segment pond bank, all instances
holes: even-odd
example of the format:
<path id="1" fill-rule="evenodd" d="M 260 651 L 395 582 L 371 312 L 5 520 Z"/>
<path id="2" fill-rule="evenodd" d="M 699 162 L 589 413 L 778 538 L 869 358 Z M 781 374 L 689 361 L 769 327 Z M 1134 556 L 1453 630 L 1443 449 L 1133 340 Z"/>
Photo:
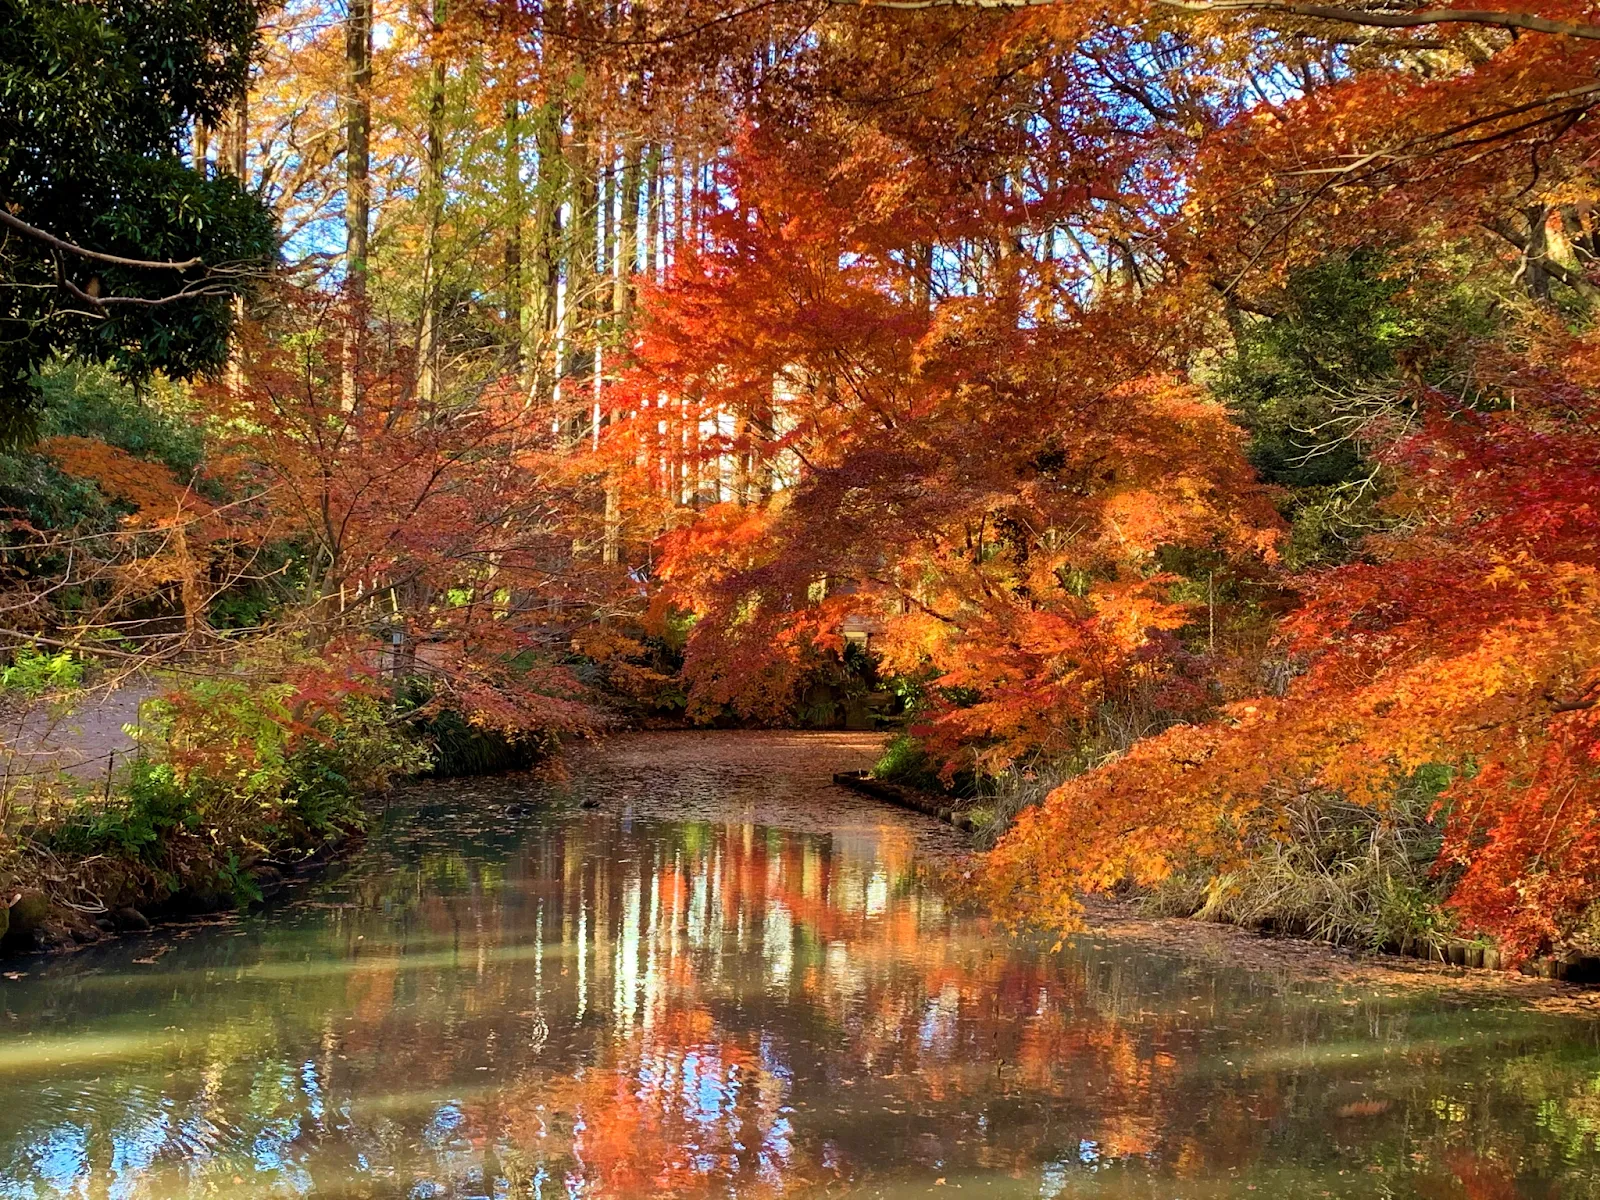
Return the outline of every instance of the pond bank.
<path id="1" fill-rule="evenodd" d="M 1114 929 L 1148 942 L 1180 946 L 1187 931 L 1217 931 L 1243 960 L 1264 960 L 1258 948 L 1270 943 L 1303 947 L 1310 956 L 1320 955 L 1345 966 L 1345 976 L 1359 964 L 1370 964 L 1373 982 L 1456 979 L 1488 972 L 1502 977 L 1513 990 L 1542 997 L 1568 995 L 1568 988 L 1528 988 L 1512 979 L 1527 979 L 1591 988 L 1600 983 L 1600 956 L 1575 953 L 1542 956 L 1523 964 L 1517 972 L 1501 965 L 1499 951 L 1458 940 L 1404 954 L 1382 951 L 1363 951 L 1329 942 L 1189 918 L 1152 917 L 1140 911 L 1137 901 L 1090 897 L 1085 900 L 1086 916 L 1099 930 Z M 941 821 L 970 833 L 973 819 L 949 797 L 873 777 L 867 768 L 834 773 L 833 782 L 840 787 Z M 1420 973 L 1411 968 L 1414 962 L 1424 968 Z M 1300 954 L 1280 956 L 1299 960 Z"/>
<path id="2" fill-rule="evenodd" d="M 32 888 L 0 899 L 0 962 L 10 962 L 30 956 L 70 954 L 126 935 L 138 935 L 193 925 L 197 921 L 226 918 L 237 912 L 275 903 L 292 887 L 312 879 L 322 870 L 358 852 L 364 839 L 354 832 L 341 838 L 330 838 L 294 861 L 261 858 L 240 863 L 239 876 L 248 881 L 254 897 L 241 904 L 236 893 L 216 888 L 200 890 L 190 887 L 165 895 L 153 890 L 135 891 L 118 904 L 90 909 L 73 907 Z"/>
<path id="3" fill-rule="evenodd" d="M 873 777 L 868 770 L 837 772 L 833 777 L 834 784 L 933 817 L 968 833 L 973 829 L 973 822 L 967 813 L 954 806 L 946 797 Z"/>
<path id="4" fill-rule="evenodd" d="M 1104 939 L 1177 953 L 1215 967 L 1267 973 L 1286 980 L 1376 988 L 1400 994 L 1420 991 L 1455 997 L 1461 1003 L 1494 1000 L 1524 1004 L 1540 1010 L 1600 1017 L 1600 989 L 1542 976 L 1511 971 L 1482 969 L 1337 946 L 1329 943 L 1245 929 L 1238 926 L 1172 917 L 1151 917 L 1141 912 L 1136 901 L 1089 897 L 1084 904 L 1084 932 L 1077 936 L 1091 940 Z"/>
<path id="5" fill-rule="evenodd" d="M 584 770 L 602 767 L 609 776 L 628 780 L 620 796 L 604 805 L 608 810 L 659 819 L 738 820 L 814 831 L 859 828 L 877 807 L 882 823 L 906 830 L 915 838 L 918 858 L 936 874 L 963 870 L 962 861 L 973 851 L 969 837 L 941 812 L 940 797 L 894 786 L 900 797 L 861 787 L 882 749 L 885 736 L 877 733 L 695 730 L 624 733 L 576 746 L 563 763 L 571 784 L 580 784 Z M 1600 1013 L 1600 993 L 1554 978 L 1485 970 L 1336 946 L 1329 943 L 1180 918 L 1148 917 L 1135 902 L 1091 896 L 1086 905 L 1086 937 L 1108 936 L 1193 957 L 1210 964 L 1271 971 L 1287 978 L 1401 989 L 1458 991 L 1463 997 L 1495 995 L 1556 1010 Z M 668 798 L 650 782 L 657 772 L 710 779 L 725 771 L 751 784 L 764 779 L 768 786 L 730 798 L 704 787 Z M 787 787 L 770 787 L 775 778 L 787 779 Z"/>
<path id="6" fill-rule="evenodd" d="M 870 765 L 881 749 L 881 737 L 868 733 L 829 732 L 817 733 L 670 730 L 622 734 L 569 745 L 564 756 L 535 772 L 451 779 L 446 786 L 462 804 L 489 804 L 508 787 L 534 790 L 550 779 L 571 778 L 603 761 L 611 772 L 637 770 L 636 803 L 640 811 L 670 817 L 655 801 L 651 773 L 671 772 L 691 780 L 703 775 L 724 776 L 733 760 L 753 774 L 765 762 L 765 773 L 810 780 L 820 774 L 822 787 L 801 795 L 786 789 L 767 790 L 760 811 L 741 814 L 794 828 L 820 828 L 857 819 L 826 784 L 826 771 L 838 765 Z M 79 908 L 31 887 L 0 896 L 0 961 L 10 965 L 34 955 L 63 956 L 125 936 L 191 926 L 197 920 L 226 918 L 239 911 L 249 911 L 314 877 L 324 868 L 359 853 L 366 836 L 354 830 L 302 849 L 291 857 L 245 859 L 237 869 L 259 898 L 245 899 L 221 889 L 165 894 L 144 886 L 120 895 L 115 905 Z M 368 797 L 368 816 L 438 790 L 442 780 L 421 778 L 396 784 L 387 795 Z M 961 850 L 960 842 L 929 833 L 914 839 L 928 860 L 945 860 Z M 703 794 L 689 811 L 723 812 L 726 798 Z M 513 822 L 525 815 L 520 804 L 502 818 Z"/>

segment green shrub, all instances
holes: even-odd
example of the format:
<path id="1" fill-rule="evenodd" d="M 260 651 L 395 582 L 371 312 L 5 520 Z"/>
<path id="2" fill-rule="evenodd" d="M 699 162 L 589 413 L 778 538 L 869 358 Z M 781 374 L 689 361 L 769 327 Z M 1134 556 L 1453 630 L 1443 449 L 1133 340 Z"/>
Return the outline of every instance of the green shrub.
<path id="1" fill-rule="evenodd" d="M 1484 399 L 1470 383 L 1470 346 L 1495 329 L 1502 302 L 1472 277 L 1469 265 L 1443 253 L 1420 267 L 1372 250 L 1330 257 L 1292 273 L 1273 302 L 1270 318 L 1239 317 L 1233 349 L 1211 371 L 1207 384 L 1250 436 L 1248 455 L 1265 480 L 1284 487 L 1283 510 L 1292 527 L 1283 560 L 1296 569 L 1349 560 L 1366 534 L 1394 523 L 1380 503 L 1392 485 L 1372 451 L 1408 424 L 1417 377 L 1478 403 Z"/>
<path id="2" fill-rule="evenodd" d="M 288 761 L 294 717 L 289 704 L 295 691 L 290 684 L 265 682 L 246 675 L 200 679 L 145 706 L 140 732 L 142 753 L 171 767 L 177 782 L 192 796 L 201 822 L 227 842 L 243 836 L 255 837 L 271 820 L 290 784 Z"/>
<path id="3" fill-rule="evenodd" d="M 62 360 L 44 367 L 37 379 L 44 402 L 40 431 L 47 436 L 75 436 L 95 438 L 141 458 L 162 462 L 180 478 L 190 478 L 202 462 L 205 432 L 200 407 L 193 402 L 186 387 L 156 375 L 139 390 L 117 378 L 105 366 Z"/>
<path id="4" fill-rule="evenodd" d="M 73 436 L 95 438 L 138 457 L 163 463 L 181 479 L 193 477 L 203 459 L 204 433 L 186 389 L 157 377 L 141 392 L 120 381 L 103 367 L 63 361 L 46 366 L 37 379 L 43 401 L 39 432 L 45 436 Z M 39 530 L 76 528 L 90 530 L 111 528 L 123 506 L 106 498 L 93 482 L 65 474 L 50 457 L 24 448 L 0 452 L 0 509 Z M 34 554 L 35 570 L 40 573 L 61 570 L 54 556 Z"/>
<path id="5" fill-rule="evenodd" d="M 16 691 L 30 697 L 73 690 L 81 684 L 83 676 L 83 665 L 68 651 L 49 652 L 31 647 L 23 647 L 15 655 L 11 664 L 0 670 L 0 690 Z"/>
<path id="6" fill-rule="evenodd" d="M 394 778 L 422 773 L 431 766 L 431 756 L 385 706 L 369 697 L 351 697 L 342 704 L 338 712 L 325 717 L 311 735 L 304 738 L 287 760 L 282 802 L 287 816 L 300 824 L 304 833 L 319 839 L 333 833 L 361 827 L 364 819 L 362 800 L 387 788 Z"/>
<path id="7" fill-rule="evenodd" d="M 540 732 L 513 734 L 474 725 L 454 709 L 443 709 L 414 723 L 417 735 L 428 745 L 431 762 L 429 773 L 439 777 L 472 776 L 531 768 L 550 756 L 555 748 L 554 737 Z"/>
<path id="8" fill-rule="evenodd" d="M 554 753 L 559 746 L 555 735 L 541 729 L 516 732 L 485 727 L 474 723 L 446 702 L 436 704 L 432 684 L 424 677 L 409 678 L 395 708 L 404 717 L 411 740 L 425 748 L 429 761 L 420 771 L 436 777 L 471 776 L 531 768 Z"/>
<path id="9" fill-rule="evenodd" d="M 195 791 L 180 783 L 171 765 L 141 760 L 134 763 L 125 786 L 110 802 L 103 805 L 86 802 L 59 822 L 39 832 L 40 840 L 56 853 L 82 857 L 99 854 L 116 855 L 155 866 L 162 842 L 173 832 L 180 829 L 196 830 L 201 824 Z"/>
<path id="10" fill-rule="evenodd" d="M 920 742 L 912 735 L 902 733 L 889 742 L 871 772 L 874 777 L 912 788 L 969 799 L 979 794 L 978 781 L 972 770 L 958 770 L 947 784 L 941 777 L 938 764 L 928 754 Z"/>
<path id="11" fill-rule="evenodd" d="M 909 786 L 938 786 L 937 769 L 920 743 L 910 735 L 900 734 L 889 741 L 872 769 L 872 775 L 876 778 Z"/>
<path id="12" fill-rule="evenodd" d="M 139 758 L 108 802 L 83 797 L 31 832 L 35 842 L 58 856 L 81 860 L 99 857 L 138 867 L 132 877 L 156 880 L 166 892 L 185 887 L 242 904 L 260 899 L 260 889 L 243 864 L 256 854 L 306 849 L 364 825 L 363 800 L 401 774 L 413 774 L 428 766 L 428 756 L 388 705 L 367 697 L 348 697 L 336 711 L 324 714 L 310 731 L 290 736 L 281 685 L 264 687 L 230 679 L 202 681 L 172 702 L 159 703 L 144 749 L 170 753 L 174 745 L 207 739 L 207 754 Z"/>
<path id="13" fill-rule="evenodd" d="M 274 850 L 307 847 L 364 824 L 363 800 L 387 787 L 394 777 L 419 773 L 429 766 L 429 755 L 391 704 L 369 696 L 352 695 L 305 727 L 290 706 L 291 687 L 231 677 L 197 681 L 178 694 L 153 704 L 143 732 L 143 749 L 154 757 L 160 767 L 142 767 L 143 778 L 177 788 L 214 845 Z"/>

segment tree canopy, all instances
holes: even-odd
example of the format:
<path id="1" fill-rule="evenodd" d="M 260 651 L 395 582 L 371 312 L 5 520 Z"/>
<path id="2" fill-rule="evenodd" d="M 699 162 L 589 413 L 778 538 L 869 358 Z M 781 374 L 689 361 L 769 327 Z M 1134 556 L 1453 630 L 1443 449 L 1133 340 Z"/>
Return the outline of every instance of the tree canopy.
<path id="1" fill-rule="evenodd" d="M 157 0 L 151 3 L 73 3 L 66 0 L 7 0 L 0 8 L 0 305 L 0 435 L 13 442 L 31 430 L 38 398 L 33 374 L 53 356 L 67 352 L 113 365 L 131 379 L 159 370 L 188 377 L 225 362 L 236 297 L 262 272 L 275 252 L 277 236 L 267 213 L 237 174 L 196 172 L 183 156 L 183 141 L 194 127 L 219 127 L 242 102 L 262 8 L 255 0 Z"/>

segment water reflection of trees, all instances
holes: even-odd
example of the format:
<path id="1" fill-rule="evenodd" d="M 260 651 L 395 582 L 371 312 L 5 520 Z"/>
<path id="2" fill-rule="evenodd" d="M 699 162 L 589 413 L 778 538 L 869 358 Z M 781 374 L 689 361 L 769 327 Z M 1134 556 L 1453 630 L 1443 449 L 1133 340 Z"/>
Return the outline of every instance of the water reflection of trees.
<path id="1" fill-rule="evenodd" d="M 1393 1190 L 1488 1197 L 1556 1194 L 1594 1181 L 1600 1065 L 1567 1028 L 1526 1014 L 1453 1011 L 1418 1002 L 1353 997 L 1091 942 L 1058 956 L 1018 952 L 914 883 L 910 837 L 892 827 L 864 836 L 786 835 L 748 825 L 632 824 L 599 817 L 538 827 L 524 837 L 407 826 L 300 910 L 223 935 L 181 941 L 159 964 L 76 974 L 4 997 L 25 1036 L 0 1049 L 0 1087 L 26 1099 L 0 1115 L 0 1149 L 17 1157 L 0 1176 L 0 1195 L 155 1195 L 301 1190 L 358 1195 L 511 1192 L 545 1195 L 777 1195 L 914 1179 L 982 1180 L 1020 1195 L 1068 1195 L 1091 1182 L 1110 1195 L 1140 1195 L 1174 1175 L 1219 1196 L 1245 1181 L 1284 1195 L 1384 1195 Z"/>

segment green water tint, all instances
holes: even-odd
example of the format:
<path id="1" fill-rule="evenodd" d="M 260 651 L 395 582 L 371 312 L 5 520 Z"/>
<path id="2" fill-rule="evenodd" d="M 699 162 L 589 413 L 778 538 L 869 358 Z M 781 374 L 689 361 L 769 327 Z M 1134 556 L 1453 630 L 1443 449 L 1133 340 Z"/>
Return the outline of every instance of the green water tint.
<path id="1" fill-rule="evenodd" d="M 1527 1197 L 1600 1195 L 1600 1055 L 1595 1024 L 1447 996 L 1385 996 L 1299 983 L 1099 939 L 1053 953 L 1009 943 L 916 879 L 915 819 L 865 805 L 836 809 L 837 832 L 786 830 L 742 820 L 674 821 L 608 812 L 508 810 L 529 788 L 504 782 L 467 797 L 448 783 L 389 813 L 360 857 L 287 907 L 226 925 L 126 941 L 0 981 L 0 1196 L 754 1196 L 792 1195 L 1078 1197 Z M 601 768 L 566 790 L 612 802 L 629 789 Z M 696 794 L 769 786 L 733 770 L 696 776 Z"/>

